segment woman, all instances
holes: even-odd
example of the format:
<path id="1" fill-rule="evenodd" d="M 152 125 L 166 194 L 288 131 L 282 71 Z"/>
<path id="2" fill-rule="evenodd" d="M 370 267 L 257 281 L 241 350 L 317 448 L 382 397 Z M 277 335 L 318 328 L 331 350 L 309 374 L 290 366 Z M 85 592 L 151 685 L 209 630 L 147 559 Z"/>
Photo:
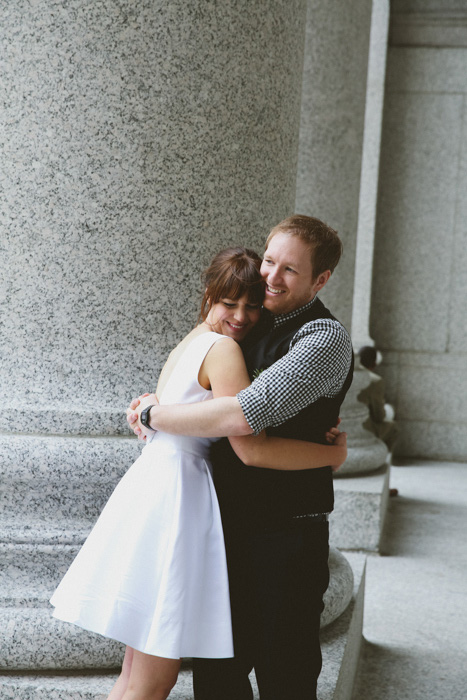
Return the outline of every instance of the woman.
<path id="1" fill-rule="evenodd" d="M 122 672 L 108 700 L 165 700 L 176 681 L 182 657 L 224 658 L 233 656 L 228 581 L 220 513 L 207 459 L 212 440 L 156 433 L 149 437 L 141 455 L 118 484 L 89 537 L 52 598 L 56 617 L 116 639 L 127 645 Z M 224 395 L 234 395 L 250 383 L 239 344 L 258 321 L 264 289 L 259 270 L 261 260 L 255 252 L 240 248 L 231 248 L 217 254 L 205 274 L 205 293 L 202 305 L 201 322 L 172 351 L 161 373 L 156 393 L 161 403 L 189 403 Z M 345 435 L 340 435 L 332 447 L 259 435 L 232 439 L 233 448 L 240 453 L 243 440 L 257 440 L 261 445 L 259 467 L 298 469 L 340 465 L 346 457 Z"/>

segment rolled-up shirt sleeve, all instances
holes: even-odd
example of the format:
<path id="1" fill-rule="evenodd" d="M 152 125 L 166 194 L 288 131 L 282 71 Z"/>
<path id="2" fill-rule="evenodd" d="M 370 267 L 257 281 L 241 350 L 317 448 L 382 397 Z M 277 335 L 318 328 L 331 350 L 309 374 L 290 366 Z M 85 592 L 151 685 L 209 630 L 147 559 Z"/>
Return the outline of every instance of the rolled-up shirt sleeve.
<path id="1" fill-rule="evenodd" d="M 245 418 L 255 434 L 268 427 L 280 425 L 297 414 L 304 408 L 322 397 L 332 397 L 338 394 L 343 385 L 351 365 L 352 347 L 349 335 L 343 326 L 333 319 L 320 319 L 306 324 L 293 336 L 288 353 L 268 368 L 263 370 L 251 385 L 237 394 Z"/>

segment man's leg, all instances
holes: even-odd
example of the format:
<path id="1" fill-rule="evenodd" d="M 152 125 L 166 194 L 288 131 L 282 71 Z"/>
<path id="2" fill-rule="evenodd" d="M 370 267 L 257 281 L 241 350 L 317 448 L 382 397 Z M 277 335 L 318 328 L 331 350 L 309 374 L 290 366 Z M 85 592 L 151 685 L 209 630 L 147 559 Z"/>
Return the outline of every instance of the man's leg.
<path id="1" fill-rule="evenodd" d="M 237 659 L 210 659 L 194 658 L 193 663 L 193 683 L 195 700 L 253 700 L 253 695 L 251 685 L 248 678 L 250 668 Z"/>
<path id="2" fill-rule="evenodd" d="M 252 700 L 253 694 L 248 676 L 254 666 L 251 655 L 251 640 L 254 627 L 254 613 L 248 569 L 248 562 L 245 558 L 245 546 L 243 538 L 233 537 L 228 537 L 228 532 L 224 527 L 228 566 L 235 658 L 221 659 L 193 659 L 193 680 L 195 700 Z"/>
<path id="3" fill-rule="evenodd" d="M 259 615 L 257 645 L 254 662 L 261 700 L 282 700 L 289 698 L 295 700 L 314 700 L 316 696 L 316 686 L 322 663 L 319 639 L 320 616 L 323 606 L 322 599 L 329 581 L 328 556 L 328 524 L 309 521 L 298 526 L 278 532 L 265 533 L 257 536 L 252 546 L 252 554 L 256 563 L 254 581 Z"/>

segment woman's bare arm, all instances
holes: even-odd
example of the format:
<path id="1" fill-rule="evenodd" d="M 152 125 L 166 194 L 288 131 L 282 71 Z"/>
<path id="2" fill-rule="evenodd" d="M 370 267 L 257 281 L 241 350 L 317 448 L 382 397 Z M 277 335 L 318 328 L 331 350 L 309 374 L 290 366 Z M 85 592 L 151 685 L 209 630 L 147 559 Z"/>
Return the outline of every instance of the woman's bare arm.
<path id="1" fill-rule="evenodd" d="M 230 442 L 237 455 L 246 465 L 281 470 L 299 470 L 323 467 L 329 465 L 336 469 L 345 461 L 347 455 L 346 436 L 342 433 L 333 445 L 325 445 L 304 441 L 268 436 L 264 431 L 258 435 L 248 435 L 240 437 L 229 437 Z M 214 397 L 234 396 L 250 383 L 241 349 L 233 340 L 225 339 L 213 345 L 204 362 L 202 369 L 209 379 Z"/>

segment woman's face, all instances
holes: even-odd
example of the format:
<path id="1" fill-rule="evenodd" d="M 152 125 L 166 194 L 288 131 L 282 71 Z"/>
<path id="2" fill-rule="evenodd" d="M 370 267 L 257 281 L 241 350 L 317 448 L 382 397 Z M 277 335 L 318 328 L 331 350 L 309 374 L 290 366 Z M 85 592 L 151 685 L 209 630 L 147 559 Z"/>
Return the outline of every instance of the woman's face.
<path id="1" fill-rule="evenodd" d="M 255 304 L 248 301 L 247 294 L 234 301 L 226 297 L 211 306 L 205 322 L 216 332 L 228 336 L 239 342 L 244 339 L 247 334 L 259 320 L 261 309 L 260 304 Z"/>

